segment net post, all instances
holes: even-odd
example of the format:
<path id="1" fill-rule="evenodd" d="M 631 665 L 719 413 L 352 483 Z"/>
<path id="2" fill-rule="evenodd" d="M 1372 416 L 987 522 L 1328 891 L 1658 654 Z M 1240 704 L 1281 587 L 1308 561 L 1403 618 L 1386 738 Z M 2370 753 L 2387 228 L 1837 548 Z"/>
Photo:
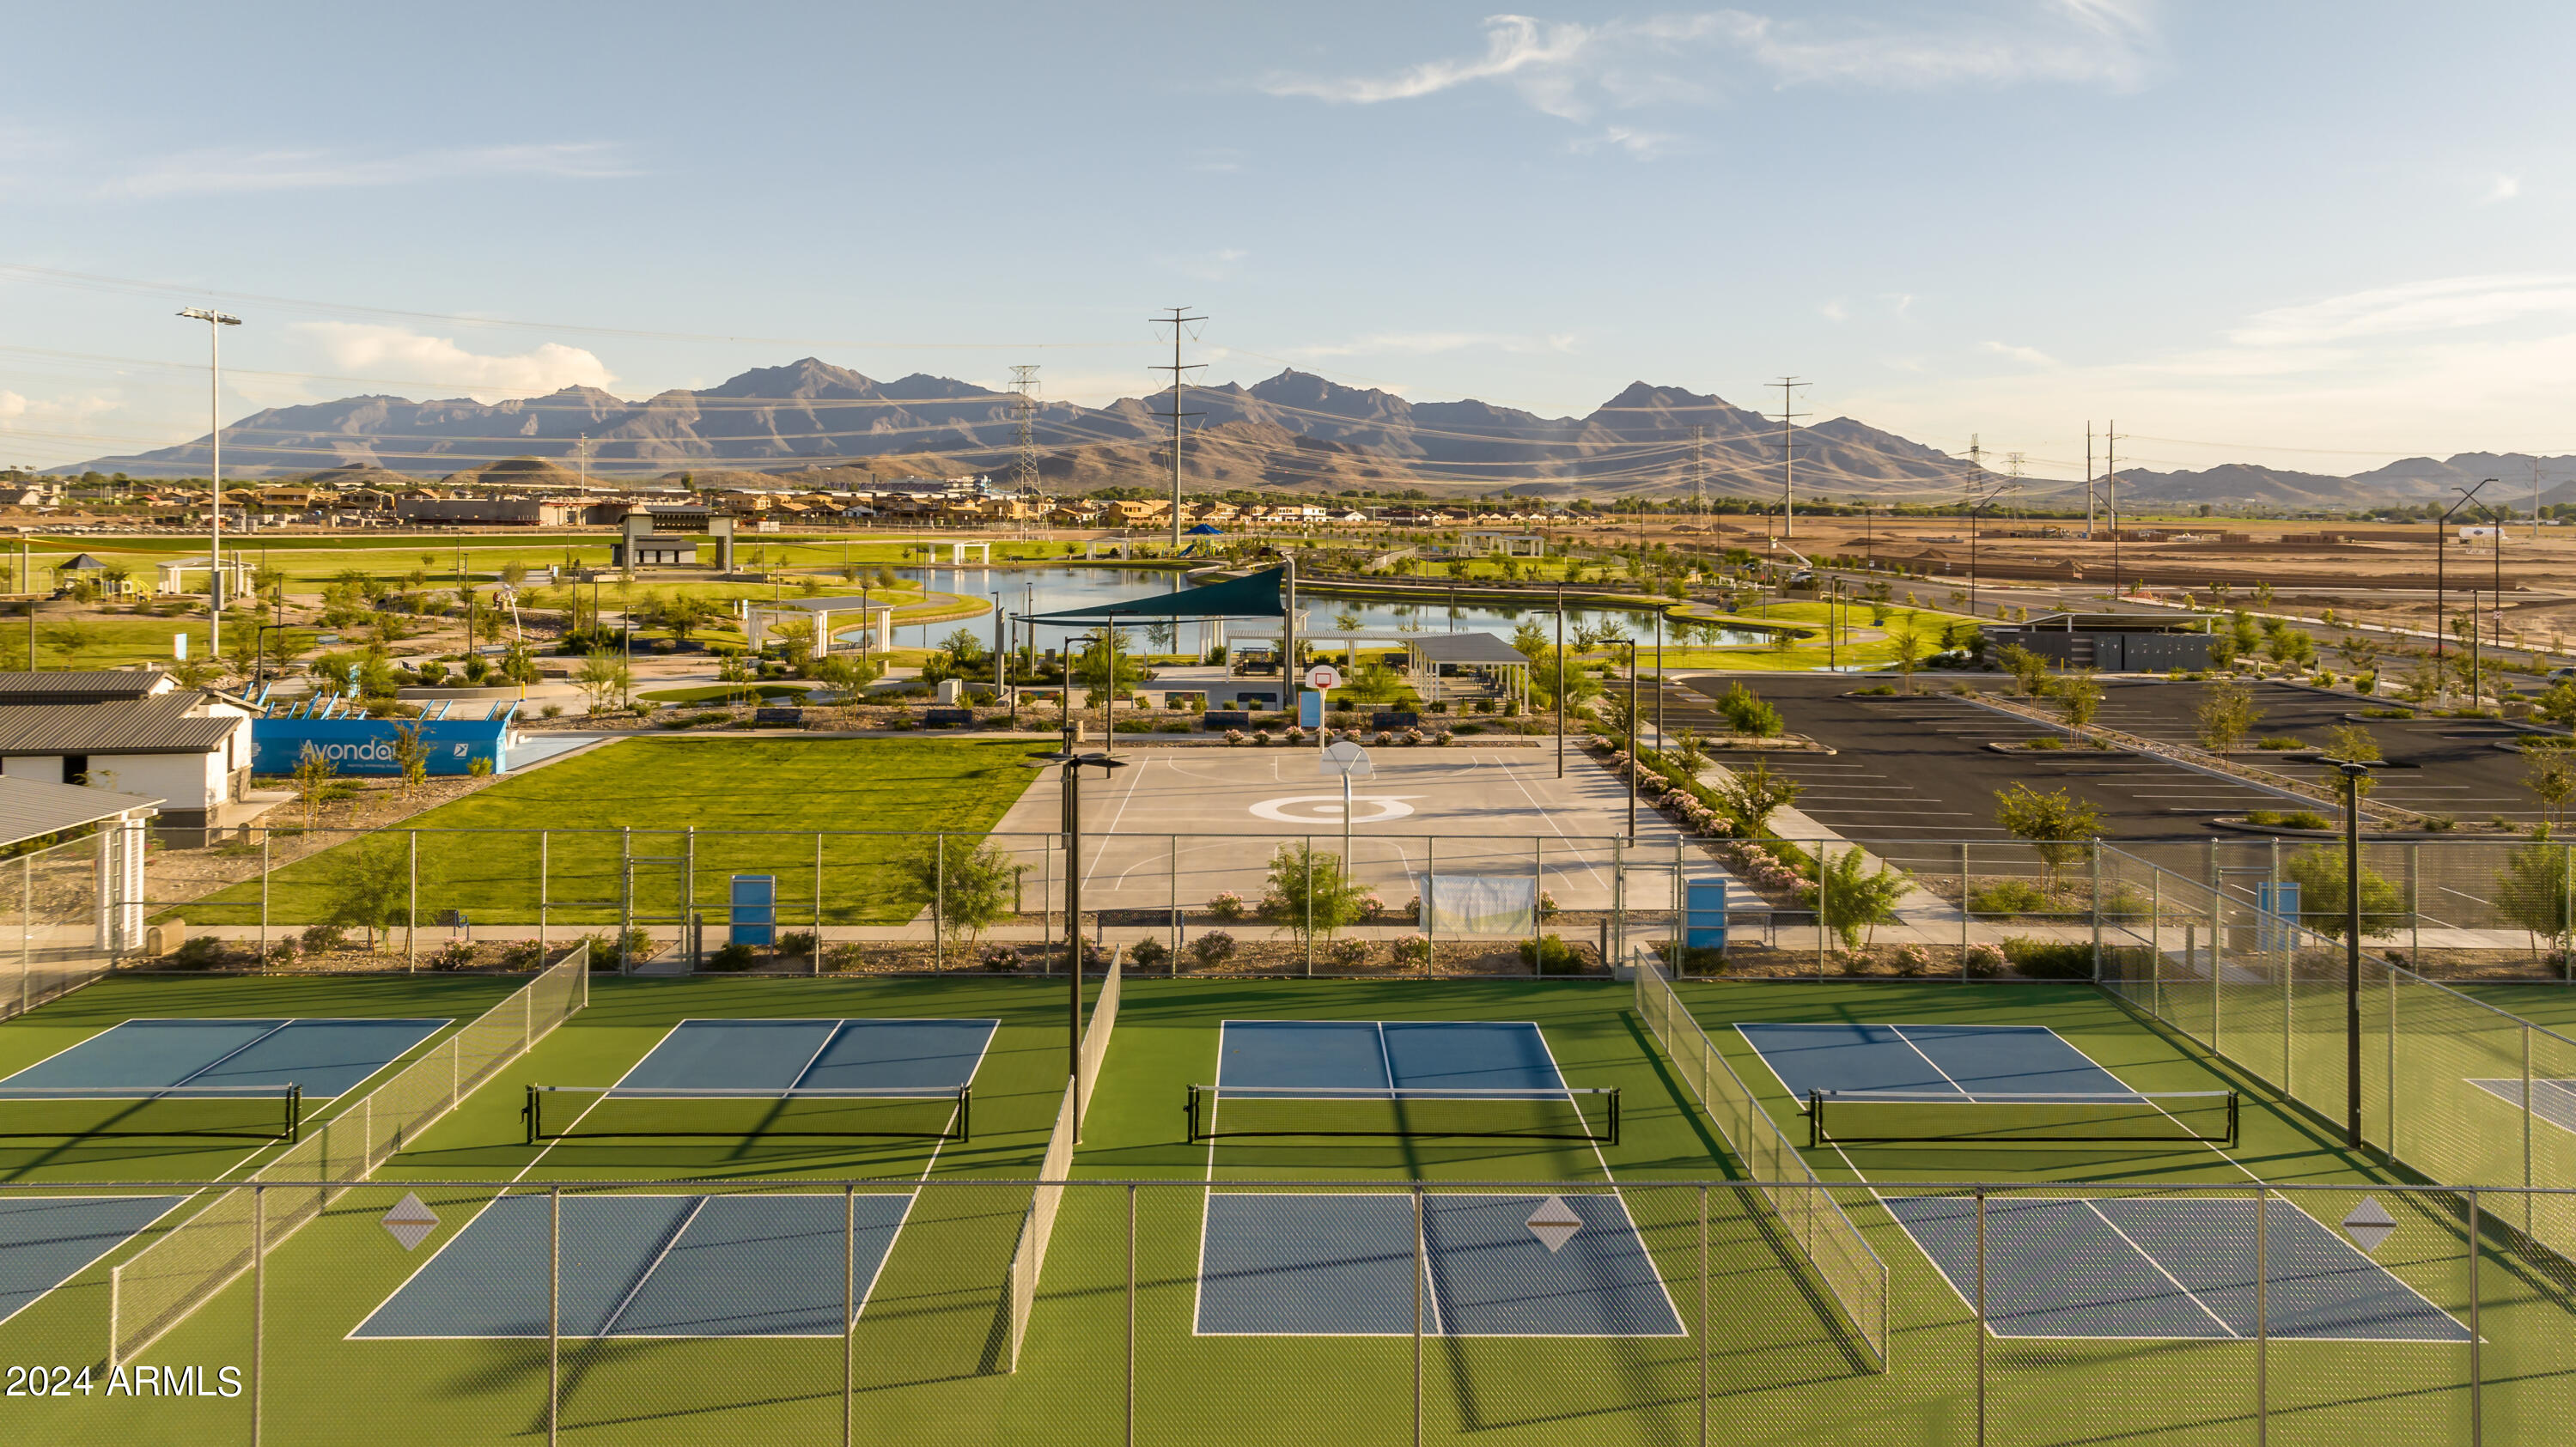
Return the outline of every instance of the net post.
<path id="1" fill-rule="evenodd" d="M 2255 1231 L 2255 1285 L 2256 1363 L 2255 1379 L 2257 1447 L 2268 1442 L 2268 1363 L 2270 1340 L 2268 1316 L 2268 1185 L 2258 1182 L 2257 1187 Z"/>
<path id="2" fill-rule="evenodd" d="M 559 1183 L 550 1188 L 549 1201 L 548 1377 L 545 1417 L 548 1447 L 556 1447 L 559 1437 L 560 1395 L 561 1220 L 562 1188 Z"/>
<path id="3" fill-rule="evenodd" d="M 291 1083 L 288 1087 L 286 1107 L 288 1118 L 287 1138 L 290 1144 L 301 1140 L 302 1101 L 300 1085 Z"/>
<path id="4" fill-rule="evenodd" d="M 542 1130 L 540 1113 L 541 1107 L 541 1088 L 533 1083 L 526 1086 L 522 1115 L 526 1122 L 526 1144 L 533 1147 L 540 1141 Z"/>
<path id="5" fill-rule="evenodd" d="M 1808 1116 L 1810 1136 L 1808 1149 L 1820 1149 L 1824 1143 L 1822 1113 L 1822 1091 L 1810 1090 Z"/>
<path id="6" fill-rule="evenodd" d="M 263 1335 L 265 1300 L 265 1184 L 254 1182 L 252 1186 L 252 1297 L 248 1397 L 251 1447 L 259 1447 L 262 1436 L 262 1403 L 264 1379 Z"/>

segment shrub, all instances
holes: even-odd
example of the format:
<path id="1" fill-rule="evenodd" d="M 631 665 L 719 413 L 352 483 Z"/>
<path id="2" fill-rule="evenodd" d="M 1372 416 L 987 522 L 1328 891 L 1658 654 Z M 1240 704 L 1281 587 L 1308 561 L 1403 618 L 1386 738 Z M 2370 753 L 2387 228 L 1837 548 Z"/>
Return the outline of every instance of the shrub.
<path id="1" fill-rule="evenodd" d="M 1208 901 L 1207 912 L 1213 917 L 1222 921 L 1239 921 L 1247 917 L 1247 907 L 1239 894 L 1233 891 L 1225 891 Z"/>
<path id="2" fill-rule="evenodd" d="M 814 931 L 781 932 L 776 938 L 776 951 L 780 956 L 797 957 L 809 957 L 813 955 L 819 942 Z"/>
<path id="3" fill-rule="evenodd" d="M 2312 830 L 2326 830 L 2332 827 L 2332 821 L 2312 810 L 2280 811 L 2257 810 L 2249 812 L 2246 817 L 2248 823 L 2261 827 Z"/>
<path id="4" fill-rule="evenodd" d="M 306 955 L 320 955 L 339 951 L 347 947 L 345 927 L 335 924 L 316 924 L 301 932 L 300 947 Z"/>
<path id="5" fill-rule="evenodd" d="M 2091 979 L 2094 973 L 2092 944 L 2088 941 L 2045 940 L 2026 937 L 2008 937 L 2003 943 L 2002 954 L 2024 976 L 2046 979 Z"/>
<path id="6" fill-rule="evenodd" d="M 1929 958 L 1927 953 L 1920 945 L 1908 944 L 1898 947 L 1895 957 L 1896 968 L 1900 975 L 1909 977 L 1920 976 L 1928 970 Z"/>
<path id="7" fill-rule="evenodd" d="M 1969 896 L 1970 913 L 2007 916 L 2048 911 L 2053 903 L 2051 897 L 2035 884 L 2023 879 L 2002 879 L 1972 890 Z"/>
<path id="8" fill-rule="evenodd" d="M 1976 978 L 1993 978 L 2001 974 L 2007 962 L 2004 952 L 1991 944 L 1982 942 L 1969 945 L 1965 957 L 1966 974 Z"/>
<path id="9" fill-rule="evenodd" d="M 1232 935 L 1224 931 L 1209 931 L 1189 942 L 1188 951 L 1195 964 L 1202 968 L 1217 968 L 1233 958 L 1237 951 L 1237 943 Z"/>
<path id="10" fill-rule="evenodd" d="M 456 971 L 472 967 L 475 962 L 475 951 L 469 942 L 460 939 L 451 941 L 434 952 L 429 959 L 430 968 L 435 971 Z"/>
<path id="11" fill-rule="evenodd" d="M 513 941 L 503 948 L 499 958 L 499 964 L 502 969 L 522 971 L 540 968 L 543 963 L 543 948 L 536 940 Z"/>
<path id="12" fill-rule="evenodd" d="M 1334 940 L 1325 951 L 1328 961 L 1337 968 L 1355 969 L 1368 963 L 1369 947 L 1366 941 L 1354 937 Z"/>
<path id="13" fill-rule="evenodd" d="M 2306 749 L 2308 745 L 2301 739 L 2295 736 L 2272 736 L 2259 739 L 2256 746 L 2259 750 L 2272 751 L 2293 751 Z"/>
<path id="14" fill-rule="evenodd" d="M 563 712 L 561 705 L 547 704 L 540 711 L 541 717 L 548 719 L 560 717 Z"/>
<path id="15" fill-rule="evenodd" d="M 1558 936 L 1550 934 L 1534 940 L 1525 938 L 1518 943 L 1517 949 L 1522 963 L 1533 968 L 1534 972 L 1541 975 L 1578 973 L 1582 968 L 1580 957 Z"/>
<path id="16" fill-rule="evenodd" d="M 227 964 L 231 953 L 223 940 L 211 935 L 190 937 L 162 958 L 162 967 L 174 970 L 201 970 L 219 968 Z"/>
<path id="17" fill-rule="evenodd" d="M 1397 965 L 1409 968 L 1421 966 L 1429 960 L 1431 952 L 1431 940 L 1425 935 L 1414 934 L 1399 937 L 1390 943 L 1391 958 Z"/>
<path id="18" fill-rule="evenodd" d="M 2062 740 L 2054 736 L 2045 736 L 2024 741 L 2021 747 L 2027 750 L 2053 751 L 2062 749 L 2064 745 Z"/>
<path id="19" fill-rule="evenodd" d="M 757 964 L 757 951 L 750 945 L 739 943 L 728 943 L 707 957 L 704 968 L 710 972 L 731 972 L 751 969 Z"/>
<path id="20" fill-rule="evenodd" d="M 1171 957 L 1171 950 L 1159 940 L 1148 938 L 1135 943 L 1128 949 L 1128 960 L 1132 965 L 1142 968 L 1158 968 L 1166 964 Z"/>

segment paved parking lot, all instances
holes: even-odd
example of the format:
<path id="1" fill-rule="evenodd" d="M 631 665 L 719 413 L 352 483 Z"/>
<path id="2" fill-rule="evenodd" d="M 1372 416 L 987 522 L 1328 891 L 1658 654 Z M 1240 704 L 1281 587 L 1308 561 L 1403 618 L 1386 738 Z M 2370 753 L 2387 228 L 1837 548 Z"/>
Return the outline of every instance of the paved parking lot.
<path id="1" fill-rule="evenodd" d="M 1837 755 L 1769 754 L 1770 766 L 1807 787 L 1797 806 L 1825 825 L 1861 843 L 1932 838 L 2003 841 L 2011 837 L 1994 821 L 1995 795 L 2018 781 L 2040 788 L 2061 788 L 2100 811 L 2107 836 L 2118 838 L 2203 837 L 2208 819 L 2253 809 L 2296 807 L 2284 796 L 2156 759 L 2079 750 L 2006 756 L 1986 750 L 1984 744 L 2030 738 L 2044 729 L 1946 693 L 1849 698 L 1855 680 L 1811 675 L 1770 676 L 1745 681 L 1781 709 L 1790 729 L 1838 749 Z M 1732 679 L 1702 675 L 1686 683 L 1705 698 L 1722 694 Z M 1937 675 L 1918 686 L 1948 685 Z"/>
<path id="2" fill-rule="evenodd" d="M 2496 814 L 2527 824 L 2540 818 L 2536 801 L 2520 782 L 2528 766 L 2524 755 L 2493 747 L 2522 731 L 2506 723 L 2459 719 L 2351 720 L 2346 716 L 2370 705 L 2347 695 L 2336 696 L 2294 685 L 2255 684 L 2262 717 L 2258 736 L 2296 736 L 2311 745 L 2325 745 L 2331 726 L 2357 721 L 2369 730 L 2391 764 L 2408 765 L 2383 772 L 2373 797 L 2405 809 L 2480 821 Z M 2193 682 L 2120 682 L 2107 685 L 2101 722 L 2149 737 L 2196 744 L 2198 711 L 2211 686 Z M 2316 766 L 2281 763 L 2283 772 L 2313 775 Z M 2375 706 L 2401 707 L 2392 700 Z"/>

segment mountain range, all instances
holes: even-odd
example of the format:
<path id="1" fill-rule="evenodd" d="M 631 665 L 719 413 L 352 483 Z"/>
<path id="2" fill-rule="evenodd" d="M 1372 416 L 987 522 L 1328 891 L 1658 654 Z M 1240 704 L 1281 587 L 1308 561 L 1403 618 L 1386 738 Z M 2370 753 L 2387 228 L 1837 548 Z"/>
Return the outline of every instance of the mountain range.
<path id="1" fill-rule="evenodd" d="M 263 410 L 225 428 L 227 475 L 273 478 L 362 469 L 426 478 L 471 473 L 505 458 L 536 457 L 603 478 L 714 471 L 768 473 L 790 483 L 810 469 L 855 476 L 1005 474 L 1017 463 L 1024 420 L 1042 481 L 1051 488 L 1164 487 L 1170 479 L 1170 392 L 1122 399 L 1099 408 L 1039 401 L 1023 416 L 1017 395 L 923 373 L 885 382 L 813 358 L 751 370 L 705 390 L 671 390 L 634 402 L 588 386 L 492 403 L 369 395 Z M 1686 492 L 1697 482 L 1707 496 L 1778 497 L 1786 470 L 1779 422 L 1712 396 L 1636 382 L 1584 416 L 1552 418 L 1474 400 L 1421 403 L 1289 369 L 1256 384 L 1188 388 L 1183 477 L 1193 487 L 1421 489 L 1431 495 L 1605 496 Z M 2437 498 L 2462 481 L 2498 475 L 2527 506 L 2534 458 L 2465 453 L 2444 462 L 2418 457 L 2348 478 L 2235 464 L 2198 472 L 2122 472 L 2121 497 L 2139 503 L 2254 503 L 2293 508 L 2336 508 Z M 1796 431 L 1796 496 L 1917 502 L 1946 499 L 1967 483 L 2000 480 L 1967 461 L 1844 416 Z M 203 437 L 184 445 L 51 469 L 151 476 L 203 475 L 210 451 Z M 2544 477 L 2576 501 L 2576 459 L 2538 459 Z M 2081 483 L 2032 483 L 2027 497 L 2063 496 Z"/>

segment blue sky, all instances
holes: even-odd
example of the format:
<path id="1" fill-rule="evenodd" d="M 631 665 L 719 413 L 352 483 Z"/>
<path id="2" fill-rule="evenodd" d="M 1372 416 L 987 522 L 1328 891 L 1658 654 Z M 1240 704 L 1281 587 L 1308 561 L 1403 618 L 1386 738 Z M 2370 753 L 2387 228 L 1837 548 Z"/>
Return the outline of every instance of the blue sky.
<path id="1" fill-rule="evenodd" d="M 2562 78 L 2576 7 L 1994 0 L 1671 11 L 1583 5 L 1498 17 L 1485 5 L 486 6 L 20 7 L 0 127 L 0 461 L 48 464 L 202 434 L 204 329 L 169 315 L 194 300 L 245 316 L 226 336 L 225 413 L 364 391 L 495 398 L 585 381 L 632 398 L 811 353 L 884 379 L 919 370 L 1001 385 L 1013 363 L 1038 362 L 1046 395 L 1094 403 L 1156 386 L 1157 310 L 1182 303 L 1210 316 L 1190 350 L 1212 380 L 1253 381 L 1289 364 L 1426 401 L 1470 395 L 1555 415 L 1585 412 L 1636 378 L 1766 406 L 1765 381 L 1794 372 L 1815 415 L 1849 414 L 1944 448 L 2023 452 L 2038 475 L 2079 474 L 2086 421 L 2119 420 L 2124 465 L 2162 468 L 2241 460 L 2338 472 L 2468 449 L 2576 451 L 2565 402 L 2576 367 L 2575 171 Z"/>

